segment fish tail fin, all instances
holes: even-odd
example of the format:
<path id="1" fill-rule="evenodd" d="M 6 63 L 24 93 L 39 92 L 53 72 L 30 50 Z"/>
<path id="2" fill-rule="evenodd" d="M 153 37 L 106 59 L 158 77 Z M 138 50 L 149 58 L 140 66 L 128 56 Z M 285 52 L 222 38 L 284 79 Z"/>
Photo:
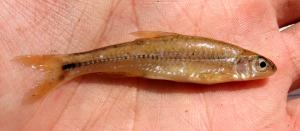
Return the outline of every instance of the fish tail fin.
<path id="1" fill-rule="evenodd" d="M 64 81 L 64 73 L 62 68 L 63 64 L 63 59 L 62 61 L 63 56 L 57 55 L 28 55 L 24 56 L 18 56 L 14 58 L 15 61 L 22 64 L 26 66 L 28 66 L 34 69 L 40 70 L 45 73 L 44 78 L 36 84 L 35 88 L 29 91 L 27 96 L 25 96 L 25 102 L 29 102 L 31 103 L 41 98 L 54 88 L 60 84 Z"/>

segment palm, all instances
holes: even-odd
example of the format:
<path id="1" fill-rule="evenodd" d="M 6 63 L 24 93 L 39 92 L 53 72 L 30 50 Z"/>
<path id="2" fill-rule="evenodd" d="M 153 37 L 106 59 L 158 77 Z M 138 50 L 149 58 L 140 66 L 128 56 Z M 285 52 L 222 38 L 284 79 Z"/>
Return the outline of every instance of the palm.
<path id="1" fill-rule="evenodd" d="M 149 130 L 163 130 L 167 129 L 188 130 L 238 130 L 242 129 L 249 130 L 277 129 L 281 130 L 292 129 L 296 125 L 297 100 L 286 102 L 287 93 L 292 83 L 298 78 L 295 64 L 290 57 L 291 53 L 290 47 L 295 44 L 291 31 L 283 33 L 278 31 L 277 20 L 274 10 L 269 1 L 250 1 L 246 0 L 234 1 L 210 1 L 194 0 L 187 2 L 160 2 L 138 1 L 134 2 L 124 1 L 111 1 L 107 3 L 99 1 L 78 2 L 72 1 L 66 4 L 63 0 L 59 3 L 27 1 L 28 5 L 24 6 L 25 2 L 21 1 L 15 3 L 11 1 L 0 2 L 1 7 L 8 7 L 0 11 L 0 21 L 2 45 L 0 60 L 0 69 L 1 73 L 0 78 L 0 129 L 58 129 L 71 130 L 88 129 Z M 199 35 L 222 40 L 238 44 L 243 47 L 260 53 L 273 60 L 278 68 L 278 72 L 267 80 L 221 84 L 210 86 L 133 78 L 124 78 L 106 77 L 102 75 L 88 75 L 72 81 L 58 88 L 52 92 L 44 99 L 34 104 L 28 105 L 21 105 L 23 95 L 33 86 L 37 76 L 9 61 L 13 56 L 26 54 L 64 53 L 79 52 L 133 39 L 128 33 L 138 30 L 153 30 L 177 32 L 182 34 Z M 289 23 L 293 18 L 279 19 L 280 23 Z"/>

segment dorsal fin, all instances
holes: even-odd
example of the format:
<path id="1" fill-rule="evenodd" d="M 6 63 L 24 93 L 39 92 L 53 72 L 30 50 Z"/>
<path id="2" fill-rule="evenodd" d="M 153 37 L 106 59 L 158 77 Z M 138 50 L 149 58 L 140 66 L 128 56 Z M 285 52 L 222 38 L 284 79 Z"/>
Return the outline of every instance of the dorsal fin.
<path id="1" fill-rule="evenodd" d="M 130 33 L 130 34 L 135 36 L 139 38 L 151 38 L 164 36 L 177 35 L 177 33 L 166 32 L 158 31 L 136 31 L 138 32 L 134 32 Z"/>

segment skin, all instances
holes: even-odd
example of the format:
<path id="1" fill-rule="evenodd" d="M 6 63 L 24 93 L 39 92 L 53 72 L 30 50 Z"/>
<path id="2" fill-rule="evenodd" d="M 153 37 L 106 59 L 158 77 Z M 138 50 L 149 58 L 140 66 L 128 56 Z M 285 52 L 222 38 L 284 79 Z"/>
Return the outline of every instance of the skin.
<path id="1" fill-rule="evenodd" d="M 278 32 L 279 27 L 299 21 L 300 15 L 300 0 L 216 0 L 164 1 L 137 0 L 129 1 L 99 1 L 95 0 L 87 1 L 58 1 L 54 0 L 44 1 L 29 0 L 25 1 L 18 0 L 0 1 L 0 36 L 1 40 L 0 72 L 0 130 L 126 130 L 245 130 L 299 130 L 300 126 L 300 99 L 287 100 L 288 92 L 299 87 L 300 57 L 300 27 L 299 23 L 284 31 Z M 14 56 L 26 54 L 41 54 L 70 53 L 84 51 L 134 39 L 129 33 L 137 30 L 157 30 L 209 37 L 237 44 L 242 47 L 260 53 L 274 61 L 278 70 L 273 76 L 266 80 L 221 84 L 209 86 L 136 78 L 123 78 L 98 74 L 87 75 L 67 83 L 54 90 L 42 100 L 32 104 L 25 105 L 21 103 L 23 96 L 33 87 L 35 83 L 42 75 L 38 72 L 30 70 L 10 61 Z"/>

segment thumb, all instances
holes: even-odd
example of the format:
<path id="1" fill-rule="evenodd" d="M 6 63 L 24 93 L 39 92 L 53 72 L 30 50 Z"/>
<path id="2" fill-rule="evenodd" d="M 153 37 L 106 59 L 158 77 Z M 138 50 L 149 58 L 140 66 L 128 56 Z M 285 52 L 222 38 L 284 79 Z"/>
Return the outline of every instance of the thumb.
<path id="1" fill-rule="evenodd" d="M 292 68 L 291 70 L 293 71 L 292 74 L 293 84 L 291 88 L 291 90 L 292 90 L 296 89 L 300 87 L 300 23 L 296 23 L 298 24 L 295 24 L 289 28 L 285 30 L 282 31 L 284 41 L 290 57 L 290 59 L 292 62 L 293 63 Z"/>
<path id="2" fill-rule="evenodd" d="M 291 70 L 294 70 L 293 75 L 293 84 L 291 88 L 292 90 L 296 89 L 300 87 L 300 23 L 298 23 L 294 25 L 286 30 L 283 31 L 283 37 L 286 43 L 287 48 L 290 56 L 290 58 L 293 63 L 293 69 Z M 287 102 L 287 109 L 289 116 L 290 114 L 290 119 L 294 130 L 299 130 L 300 128 L 300 99 L 292 99 Z"/>

